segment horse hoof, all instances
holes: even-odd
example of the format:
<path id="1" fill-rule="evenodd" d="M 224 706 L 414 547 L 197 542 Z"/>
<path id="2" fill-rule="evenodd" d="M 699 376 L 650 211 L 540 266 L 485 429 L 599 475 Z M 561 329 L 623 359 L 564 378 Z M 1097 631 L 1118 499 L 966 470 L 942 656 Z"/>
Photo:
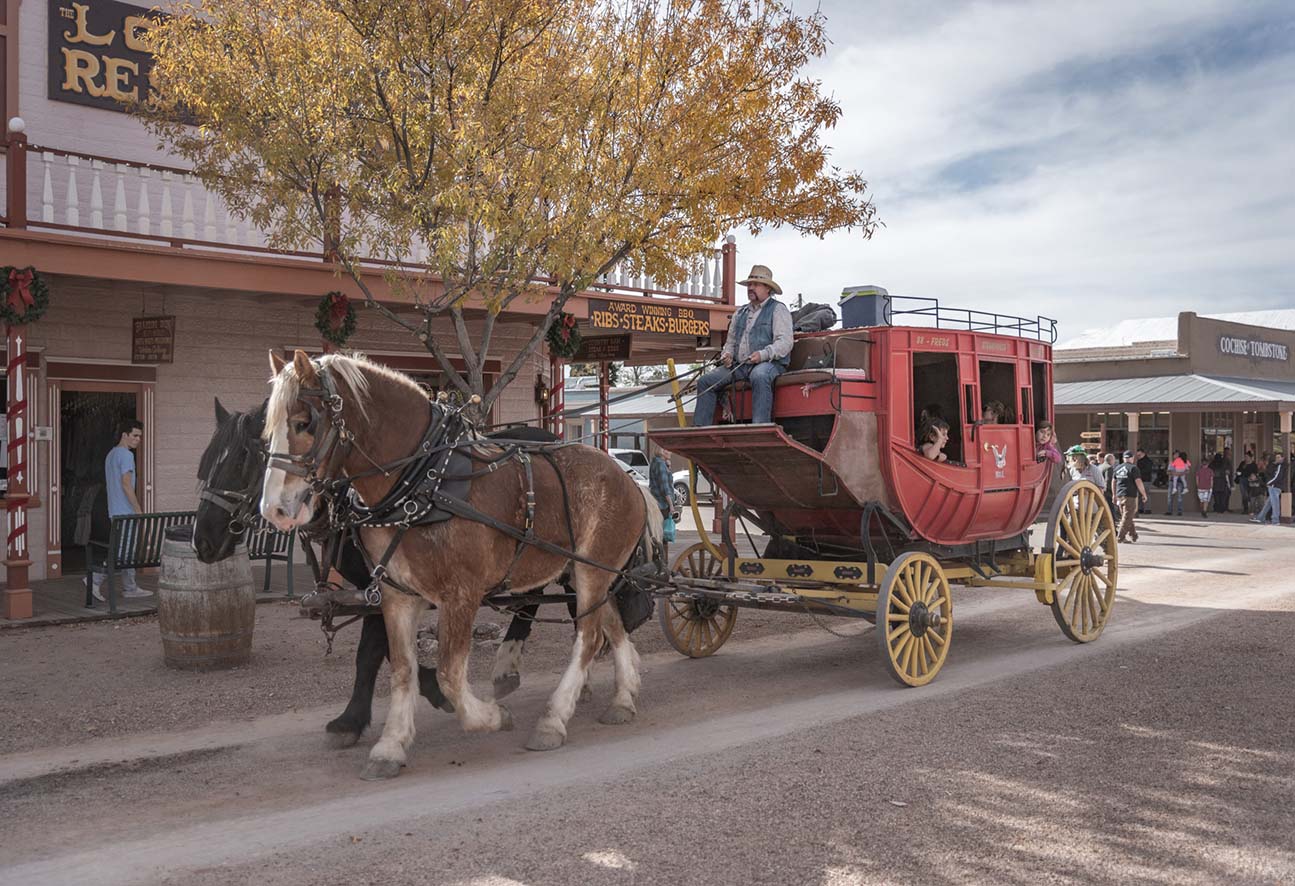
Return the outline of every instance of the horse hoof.
<path id="1" fill-rule="evenodd" d="M 373 781 L 390 779 L 397 776 L 404 764 L 398 761 L 382 759 L 369 759 L 360 775 L 363 780 Z"/>
<path id="2" fill-rule="evenodd" d="M 493 682 L 494 694 L 495 699 L 500 699 L 515 691 L 520 687 L 521 681 L 519 673 L 511 673 L 495 678 Z"/>
<path id="3" fill-rule="evenodd" d="M 510 712 L 506 707 L 499 705 L 500 715 L 500 731 L 508 732 L 514 730 L 514 723 L 513 718 Z"/>
<path id="4" fill-rule="evenodd" d="M 636 712 L 632 709 L 617 705 L 611 705 L 599 718 L 599 722 L 606 725 L 620 725 L 630 723 L 636 717 Z"/>
<path id="5" fill-rule="evenodd" d="M 586 683 L 582 688 L 579 695 L 578 700 L 579 703 L 583 703 L 591 701 L 593 698 L 593 693 L 591 687 Z"/>
<path id="6" fill-rule="evenodd" d="M 337 750 L 349 748 L 353 746 L 358 742 L 360 735 L 358 732 L 327 732 L 327 743 L 329 748 Z"/>
<path id="7" fill-rule="evenodd" d="M 447 698 L 442 697 L 439 701 L 432 702 L 434 707 L 448 714 L 454 714 L 456 711 L 454 704 Z"/>
<path id="8" fill-rule="evenodd" d="M 553 730 L 543 729 L 536 729 L 529 738 L 525 748 L 534 751 L 545 751 L 559 749 L 565 742 L 565 735 Z"/>

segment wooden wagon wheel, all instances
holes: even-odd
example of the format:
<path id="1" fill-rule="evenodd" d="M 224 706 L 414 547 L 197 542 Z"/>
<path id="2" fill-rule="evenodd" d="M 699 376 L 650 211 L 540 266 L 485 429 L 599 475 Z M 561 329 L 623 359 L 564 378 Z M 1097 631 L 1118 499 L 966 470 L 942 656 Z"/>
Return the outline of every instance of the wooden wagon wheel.
<path id="1" fill-rule="evenodd" d="M 737 607 L 706 600 L 692 600 L 668 597 L 658 609 L 658 618 L 665 637 L 675 650 L 691 658 L 707 657 L 717 651 L 731 635 L 737 616 Z M 701 543 L 693 545 L 682 552 L 673 565 L 672 573 L 683 577 L 720 578 L 723 574 L 723 562 L 716 557 Z"/>
<path id="2" fill-rule="evenodd" d="M 1114 517 L 1101 491 L 1089 480 L 1075 480 L 1064 487 L 1056 499 L 1049 519 L 1046 537 L 1046 549 L 1052 551 L 1054 577 L 1051 610 L 1064 635 L 1077 642 L 1089 642 L 1101 635 L 1115 598 L 1118 567 L 1118 551 Z"/>
<path id="3" fill-rule="evenodd" d="M 938 561 L 928 553 L 911 551 L 903 554 L 891 563 L 882 580 L 877 601 L 877 633 L 882 659 L 890 675 L 904 686 L 920 686 L 930 682 L 939 671 L 948 654 L 953 628 L 952 601 L 948 582 Z"/>

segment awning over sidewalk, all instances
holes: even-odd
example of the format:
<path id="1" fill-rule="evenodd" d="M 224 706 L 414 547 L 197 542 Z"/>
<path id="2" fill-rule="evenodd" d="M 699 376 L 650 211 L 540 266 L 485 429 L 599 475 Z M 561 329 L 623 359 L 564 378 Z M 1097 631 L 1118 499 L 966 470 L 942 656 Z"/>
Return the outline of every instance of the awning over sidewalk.
<path id="1" fill-rule="evenodd" d="M 1259 381 L 1205 376 L 1192 374 L 1169 376 L 1058 383 L 1055 387 L 1055 403 L 1057 411 L 1067 413 L 1094 411 L 1149 411 L 1242 410 L 1282 412 L 1295 410 L 1295 381 Z"/>

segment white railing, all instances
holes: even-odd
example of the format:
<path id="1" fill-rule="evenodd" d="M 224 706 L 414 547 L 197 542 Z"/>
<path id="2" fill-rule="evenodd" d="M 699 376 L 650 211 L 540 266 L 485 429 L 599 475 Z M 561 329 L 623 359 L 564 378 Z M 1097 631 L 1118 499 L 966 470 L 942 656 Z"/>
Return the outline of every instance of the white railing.
<path id="1" fill-rule="evenodd" d="M 97 156 L 34 145 L 26 147 L 26 223 L 28 227 L 60 230 L 91 237 L 151 242 L 175 248 L 268 253 L 318 261 L 324 260 L 320 251 L 290 251 L 271 248 L 264 232 L 232 212 L 218 195 L 207 190 L 196 177 L 184 169 Z M 671 299 L 725 300 L 723 249 L 710 249 L 697 257 L 682 284 L 660 285 L 649 276 L 631 274 L 627 261 L 601 277 L 592 290 Z M 398 263 L 414 268 L 425 267 L 426 245 L 415 242 Z M 0 206 L 13 207 L 6 194 Z M 365 263 L 393 265 L 375 258 Z M 6 166 L 13 159 L 12 151 L 5 153 Z M 0 176 L 0 187 L 8 176 Z"/>

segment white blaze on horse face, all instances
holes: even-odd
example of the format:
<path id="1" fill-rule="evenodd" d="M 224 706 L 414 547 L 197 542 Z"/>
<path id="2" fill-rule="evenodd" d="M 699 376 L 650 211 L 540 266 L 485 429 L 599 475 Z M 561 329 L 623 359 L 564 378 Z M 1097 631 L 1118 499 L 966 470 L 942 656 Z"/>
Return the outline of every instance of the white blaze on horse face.
<path id="1" fill-rule="evenodd" d="M 309 522 L 313 512 L 309 505 L 310 487 L 304 478 L 289 474 L 271 463 L 267 465 L 259 511 L 265 519 L 281 531 L 288 531 Z M 289 417 L 285 415 L 282 421 L 273 426 L 268 446 L 270 453 L 284 454 L 289 452 Z"/>

